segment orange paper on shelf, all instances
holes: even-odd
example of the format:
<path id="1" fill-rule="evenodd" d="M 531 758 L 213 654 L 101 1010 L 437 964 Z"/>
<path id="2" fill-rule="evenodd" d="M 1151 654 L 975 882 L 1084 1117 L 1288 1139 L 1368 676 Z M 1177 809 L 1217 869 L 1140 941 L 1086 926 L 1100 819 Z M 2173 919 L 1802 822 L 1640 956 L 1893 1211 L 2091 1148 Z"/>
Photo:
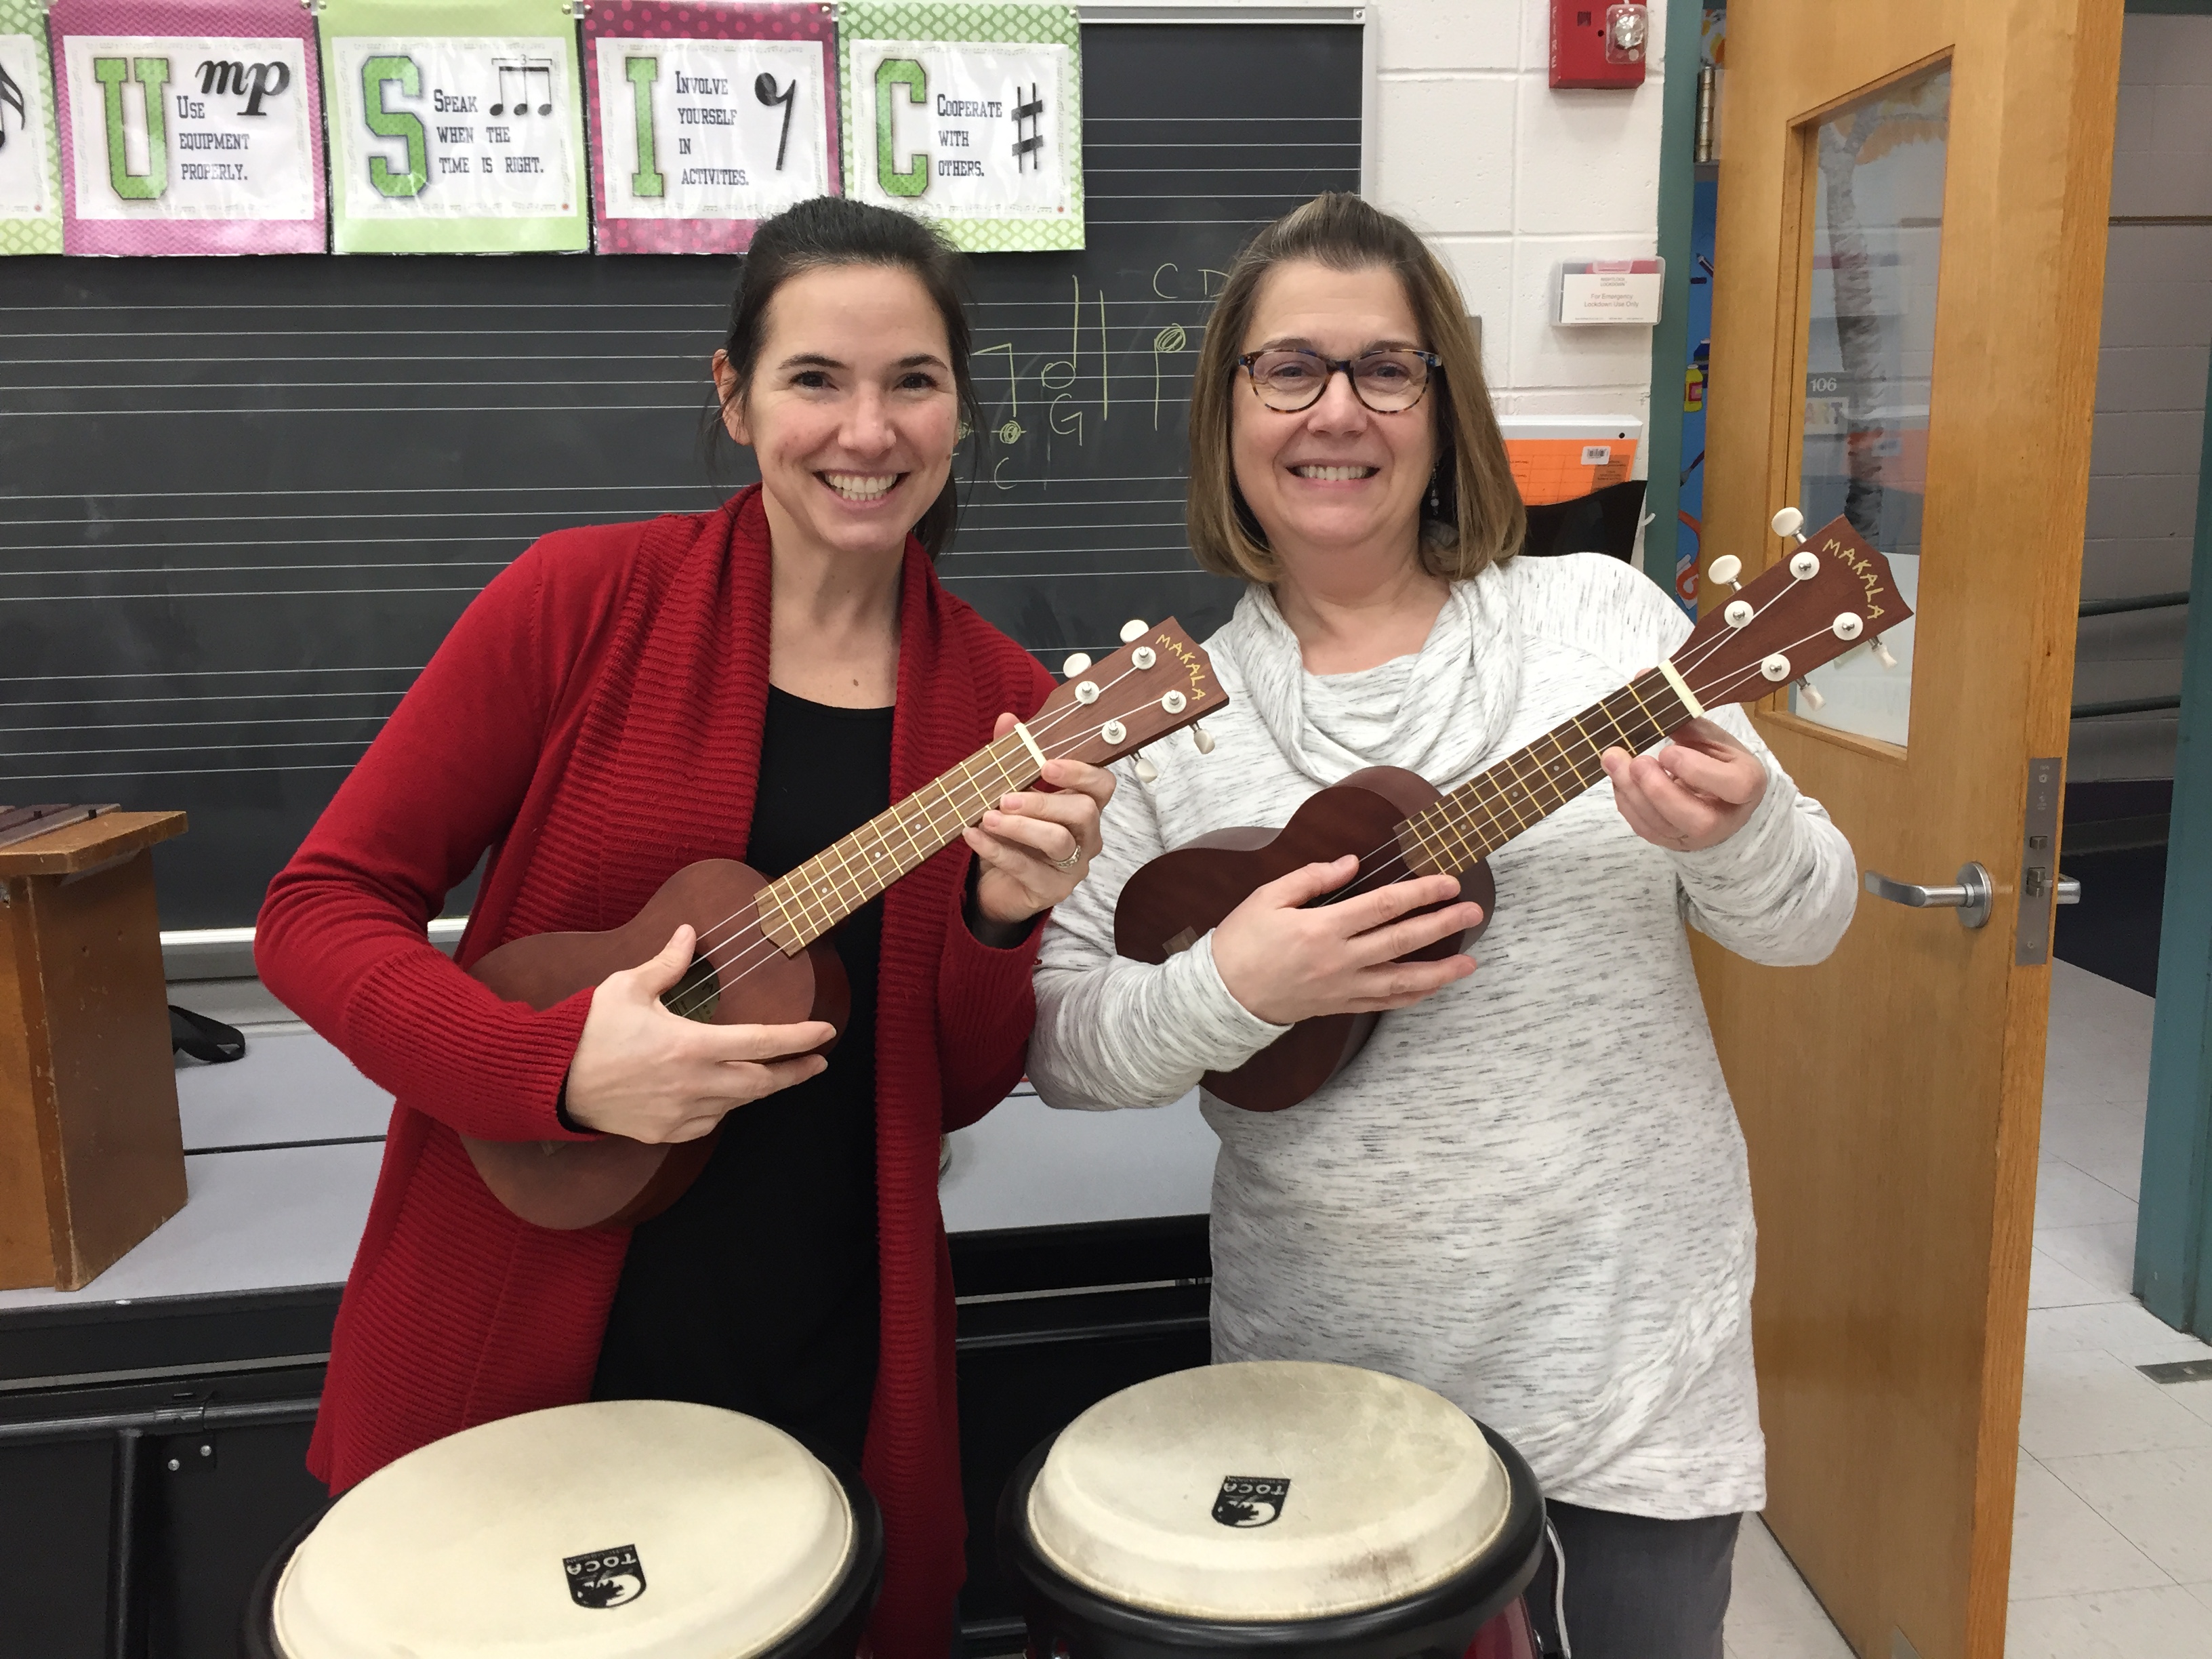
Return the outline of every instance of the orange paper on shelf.
<path id="1" fill-rule="evenodd" d="M 1525 505 L 1541 505 L 1577 498 L 1631 478 L 1637 447 L 1636 439 L 1509 438 L 1505 440 L 1510 471 Z"/>

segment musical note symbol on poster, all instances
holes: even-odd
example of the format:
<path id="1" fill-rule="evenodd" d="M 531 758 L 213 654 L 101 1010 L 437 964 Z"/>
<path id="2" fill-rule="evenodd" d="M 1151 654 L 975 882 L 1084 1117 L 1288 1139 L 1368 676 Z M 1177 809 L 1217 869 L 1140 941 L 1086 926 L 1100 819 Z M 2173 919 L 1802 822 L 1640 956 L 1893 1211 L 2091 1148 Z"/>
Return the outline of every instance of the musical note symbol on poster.
<path id="1" fill-rule="evenodd" d="M 27 131 L 28 125 L 27 101 L 24 93 L 3 66 L 0 66 L 0 112 L 11 107 L 15 111 L 21 128 Z M 7 130 L 4 114 L 0 114 L 0 149 L 4 149 L 7 140 Z"/>
<path id="2" fill-rule="evenodd" d="M 518 118 L 531 113 L 532 78 L 543 76 L 542 99 L 537 105 L 536 113 L 541 116 L 550 114 L 553 72 L 550 60 L 526 60 L 494 61 L 499 81 L 499 100 L 491 106 L 489 112 L 496 117 L 507 112 Z M 523 95 L 518 100 L 509 98 L 510 78 L 520 78 Z"/>
<path id="3" fill-rule="evenodd" d="M 1021 102 L 1018 86 L 1015 88 L 1016 104 L 1012 114 L 1017 128 L 1018 137 L 1012 148 L 1018 172 L 1026 159 L 1033 169 L 1041 170 L 1043 138 L 1042 132 L 1042 116 L 1044 106 L 1035 83 L 1031 83 L 1028 102 Z M 1019 136 L 1025 123 L 1035 123 L 1037 130 L 1024 137 Z"/>
<path id="4" fill-rule="evenodd" d="M 763 71 L 756 78 L 755 91 L 758 102 L 767 107 L 783 106 L 784 113 L 775 166 L 777 171 L 783 170 L 798 82 L 796 77 L 779 92 L 774 75 Z"/>

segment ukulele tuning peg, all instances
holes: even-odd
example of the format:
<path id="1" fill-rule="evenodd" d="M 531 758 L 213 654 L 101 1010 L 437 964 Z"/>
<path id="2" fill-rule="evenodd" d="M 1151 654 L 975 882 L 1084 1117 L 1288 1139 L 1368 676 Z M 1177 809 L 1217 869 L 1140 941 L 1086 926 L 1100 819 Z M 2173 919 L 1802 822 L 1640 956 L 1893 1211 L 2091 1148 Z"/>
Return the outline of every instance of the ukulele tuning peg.
<path id="1" fill-rule="evenodd" d="M 1197 751 L 1202 755 L 1212 753 L 1215 747 L 1215 741 L 1200 723 L 1194 722 L 1188 730 L 1191 739 Z"/>
<path id="2" fill-rule="evenodd" d="M 1147 757 L 1139 754 L 1133 760 L 1133 769 L 1139 781 L 1148 785 L 1155 781 L 1158 775 L 1158 769 Z"/>
<path id="3" fill-rule="evenodd" d="M 1776 513 L 1770 521 L 1771 528 L 1776 536 L 1802 538 L 1799 534 L 1804 521 L 1802 512 L 1793 507 L 1785 507 Z"/>
<path id="4" fill-rule="evenodd" d="M 1708 568 L 1708 574 L 1712 580 L 1729 586 L 1733 590 L 1738 586 L 1737 580 L 1741 569 L 1741 561 L 1735 555 L 1723 555 L 1715 558 Z"/>
<path id="5" fill-rule="evenodd" d="M 1807 680 L 1802 678 L 1796 682 L 1796 689 L 1803 705 L 1809 711 L 1817 713 L 1825 706 L 1825 698 L 1820 691 Z"/>
<path id="6" fill-rule="evenodd" d="M 1881 639 L 1877 638 L 1871 642 L 1872 654 L 1885 670 L 1894 669 L 1898 665 L 1897 659 Z"/>
<path id="7" fill-rule="evenodd" d="M 1064 678 L 1073 680 L 1092 666 L 1092 659 L 1086 653 L 1079 652 L 1071 654 L 1062 662 L 1061 670 Z"/>
<path id="8" fill-rule="evenodd" d="M 1131 619 L 1124 623 L 1120 631 L 1120 641 L 1125 644 L 1133 643 L 1145 635 L 1149 629 L 1149 624 L 1142 619 Z"/>

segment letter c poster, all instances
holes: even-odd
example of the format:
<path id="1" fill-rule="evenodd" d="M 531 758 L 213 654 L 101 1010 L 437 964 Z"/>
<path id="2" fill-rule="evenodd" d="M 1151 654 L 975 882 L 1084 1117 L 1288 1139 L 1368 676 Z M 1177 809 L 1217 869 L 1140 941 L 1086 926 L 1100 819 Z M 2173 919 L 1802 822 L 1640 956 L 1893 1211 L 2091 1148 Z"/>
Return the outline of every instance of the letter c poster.
<path id="1" fill-rule="evenodd" d="M 567 0 L 328 0 L 321 16 L 324 75 L 330 99 L 332 247 L 337 252 L 585 252 L 590 244 L 575 21 Z"/>
<path id="2" fill-rule="evenodd" d="M 276 0 L 56 0 L 48 17 L 58 97 L 64 252 L 78 255 L 188 255 L 321 252 L 325 245 L 321 116 L 312 19 L 298 4 Z"/>

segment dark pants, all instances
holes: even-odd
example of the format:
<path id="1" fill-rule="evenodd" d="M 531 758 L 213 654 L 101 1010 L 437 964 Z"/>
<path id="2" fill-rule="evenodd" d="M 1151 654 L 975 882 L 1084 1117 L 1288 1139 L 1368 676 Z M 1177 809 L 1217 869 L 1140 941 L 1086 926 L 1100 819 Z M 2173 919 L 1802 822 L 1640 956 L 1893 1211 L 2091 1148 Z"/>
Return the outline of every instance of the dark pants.
<path id="1" fill-rule="evenodd" d="M 1678 1521 L 1655 1519 L 1552 1502 L 1547 1507 L 1558 1551 L 1549 1543 L 1526 1599 L 1544 1654 L 1582 1659 L 1723 1659 L 1723 1624 L 1730 1597 L 1732 1556 L 1741 1517 L 1734 1515 Z M 1564 1639 L 1556 1614 L 1559 1558 L 1565 1560 Z"/>

